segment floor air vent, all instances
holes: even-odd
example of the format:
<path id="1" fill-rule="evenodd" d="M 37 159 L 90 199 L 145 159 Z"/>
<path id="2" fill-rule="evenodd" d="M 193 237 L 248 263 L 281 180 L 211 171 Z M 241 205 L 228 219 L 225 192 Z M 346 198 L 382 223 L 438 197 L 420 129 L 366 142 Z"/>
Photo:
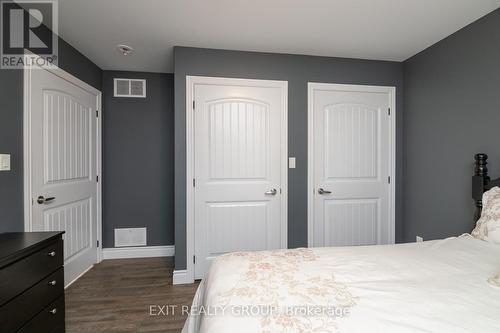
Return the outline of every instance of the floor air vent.
<path id="1" fill-rule="evenodd" d="M 146 79 L 136 79 L 114 78 L 114 97 L 125 97 L 146 98 Z"/>

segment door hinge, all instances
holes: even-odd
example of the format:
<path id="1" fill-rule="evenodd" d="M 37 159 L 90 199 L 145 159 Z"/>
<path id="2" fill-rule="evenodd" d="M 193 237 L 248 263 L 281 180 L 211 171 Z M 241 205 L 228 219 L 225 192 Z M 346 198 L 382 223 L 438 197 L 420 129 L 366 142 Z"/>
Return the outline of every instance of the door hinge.
<path id="1" fill-rule="evenodd" d="M 388 108 L 388 114 L 390 117 L 391 113 L 391 108 Z"/>
<path id="2" fill-rule="evenodd" d="M 193 178 L 192 183 L 193 183 L 193 187 L 197 186 L 196 185 L 196 180 L 197 179 Z"/>
<path id="3" fill-rule="evenodd" d="M 197 263 L 196 262 L 196 256 L 193 256 L 193 264 Z"/>
<path id="4" fill-rule="evenodd" d="M 100 243 L 98 239 L 96 242 L 97 248 L 99 248 Z"/>
<path id="5" fill-rule="evenodd" d="M 96 111 L 96 117 L 100 116 L 99 115 L 99 111 L 97 109 Z"/>
<path id="6" fill-rule="evenodd" d="M 193 99 L 192 105 L 193 111 L 195 108 L 195 102 Z"/>
<path id="7" fill-rule="evenodd" d="M 391 178 L 389 175 L 388 180 L 388 184 L 391 184 Z"/>
<path id="8" fill-rule="evenodd" d="M 99 182 L 99 176 L 97 174 L 96 178 L 96 182 Z"/>

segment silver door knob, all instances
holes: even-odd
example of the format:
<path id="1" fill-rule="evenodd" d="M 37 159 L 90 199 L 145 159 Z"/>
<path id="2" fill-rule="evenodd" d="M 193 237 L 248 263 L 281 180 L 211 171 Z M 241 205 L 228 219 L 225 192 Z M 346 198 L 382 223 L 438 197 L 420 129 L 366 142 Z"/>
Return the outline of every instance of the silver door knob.
<path id="1" fill-rule="evenodd" d="M 52 251 L 46 254 L 51 257 L 55 257 L 56 253 L 55 251 Z"/>
<path id="2" fill-rule="evenodd" d="M 271 190 L 267 191 L 266 190 L 265 195 L 275 195 L 277 194 L 277 190 L 275 189 L 273 189 Z"/>
<path id="3" fill-rule="evenodd" d="M 37 199 L 37 203 L 40 204 L 49 203 L 54 200 L 55 200 L 55 197 L 50 197 L 46 198 L 43 196 L 39 196 Z"/>
<path id="4" fill-rule="evenodd" d="M 319 188 L 318 191 L 318 193 L 321 195 L 325 195 L 330 194 L 333 192 L 322 189 L 324 188 Z"/>
<path id="5" fill-rule="evenodd" d="M 49 311 L 49 313 L 55 315 L 57 312 L 57 308 L 53 308 L 53 309 Z"/>
<path id="6" fill-rule="evenodd" d="M 47 283 L 51 286 L 55 286 L 57 284 L 56 280 L 51 280 L 53 281 L 50 281 Z"/>

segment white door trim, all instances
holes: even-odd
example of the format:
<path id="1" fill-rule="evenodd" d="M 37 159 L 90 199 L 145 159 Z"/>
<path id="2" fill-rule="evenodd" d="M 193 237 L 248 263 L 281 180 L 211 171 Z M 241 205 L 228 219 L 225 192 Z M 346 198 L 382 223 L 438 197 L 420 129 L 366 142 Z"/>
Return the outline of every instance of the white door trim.
<path id="1" fill-rule="evenodd" d="M 24 190 L 24 230 L 27 232 L 32 231 L 32 205 L 31 201 L 32 189 L 32 183 L 31 138 L 31 75 L 34 70 L 45 70 L 67 81 L 96 96 L 96 103 L 99 114 L 97 118 L 97 173 L 99 177 L 99 182 L 96 182 L 97 190 L 97 239 L 99 242 L 97 249 L 97 262 L 102 262 L 102 106 L 102 93 L 98 90 L 67 72 L 59 68 L 37 68 L 25 67 L 23 71 L 23 148 L 24 164 L 23 168 Z"/>
<path id="2" fill-rule="evenodd" d="M 323 89 L 348 91 L 357 92 L 375 92 L 388 93 L 390 96 L 390 106 L 391 110 L 390 125 L 390 134 L 389 139 L 390 151 L 389 156 L 390 160 L 389 169 L 391 180 L 390 186 L 389 201 L 390 206 L 389 213 L 390 220 L 389 235 L 389 241 L 391 244 L 395 243 L 395 212 L 396 206 L 395 202 L 396 168 L 396 88 L 387 86 L 350 85 L 342 84 L 316 83 L 308 82 L 308 183 L 307 187 L 308 193 L 308 216 L 307 220 L 308 226 L 308 247 L 312 247 L 313 243 L 314 200 L 314 112 L 314 91 Z"/>
<path id="3" fill-rule="evenodd" d="M 186 76 L 186 169 L 186 243 L 186 275 L 182 274 L 184 278 L 176 280 L 180 283 L 190 283 L 194 282 L 194 264 L 192 259 L 195 252 L 194 209 L 194 191 L 192 181 L 194 177 L 194 117 L 193 113 L 194 91 L 195 84 L 208 84 L 241 85 L 258 87 L 279 88 L 282 90 L 282 103 L 284 110 L 281 121 L 281 186 L 282 190 L 281 205 L 281 244 L 282 248 L 287 248 L 287 243 L 288 229 L 287 223 L 288 171 L 288 81 L 259 80 L 194 76 Z"/>

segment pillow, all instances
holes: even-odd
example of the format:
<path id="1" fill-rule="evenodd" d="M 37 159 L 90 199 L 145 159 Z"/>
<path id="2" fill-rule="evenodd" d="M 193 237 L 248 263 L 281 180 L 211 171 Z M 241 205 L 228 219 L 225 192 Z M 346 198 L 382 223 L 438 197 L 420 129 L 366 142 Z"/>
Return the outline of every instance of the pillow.
<path id="1" fill-rule="evenodd" d="M 495 187 L 484 193 L 482 199 L 483 207 L 481 217 L 478 221 L 475 228 L 472 232 L 472 236 L 484 240 L 500 245 L 500 187 Z"/>

